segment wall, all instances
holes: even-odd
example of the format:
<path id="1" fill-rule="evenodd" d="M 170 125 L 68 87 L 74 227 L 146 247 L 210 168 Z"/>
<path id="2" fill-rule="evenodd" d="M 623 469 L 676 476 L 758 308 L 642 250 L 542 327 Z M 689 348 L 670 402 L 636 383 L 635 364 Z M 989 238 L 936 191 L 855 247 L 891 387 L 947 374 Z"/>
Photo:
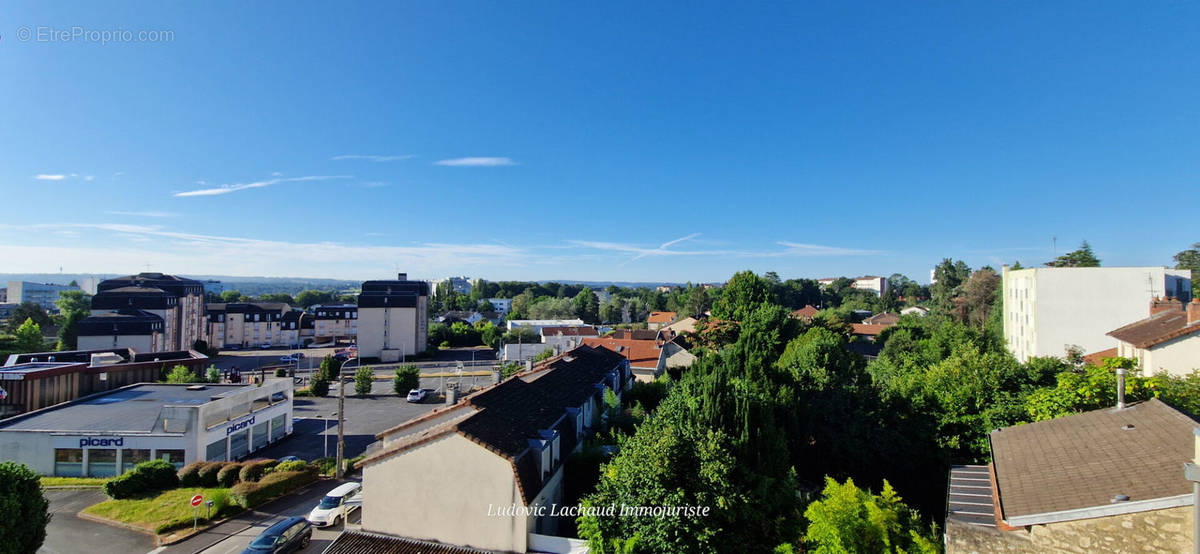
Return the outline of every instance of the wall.
<path id="1" fill-rule="evenodd" d="M 113 335 L 101 335 L 97 336 L 79 336 L 77 340 L 77 350 L 98 350 L 123 347 L 131 348 L 139 352 L 157 352 L 162 351 L 153 335 L 123 335 L 117 336 L 115 341 Z"/>
<path id="2" fill-rule="evenodd" d="M 946 541 L 946 554 L 1001 552 L 1019 554 L 1038 552 L 1087 554 L 1094 552 L 1192 552 L 1192 506 L 1185 506 L 1153 511 L 1033 526 L 1030 530 L 999 531 L 994 528 L 963 524 L 952 520 L 947 522 Z"/>
<path id="3" fill-rule="evenodd" d="M 1143 373 L 1148 375 L 1162 371 L 1178 376 L 1187 376 L 1193 369 L 1200 369 L 1200 333 L 1195 333 L 1187 336 L 1179 337 L 1154 346 L 1145 352 Z"/>
<path id="4" fill-rule="evenodd" d="M 368 464 L 363 470 L 363 492 L 362 529 L 369 531 L 508 552 L 524 552 L 526 548 L 526 518 L 522 516 L 510 517 L 488 516 L 489 508 L 523 505 L 516 487 L 512 464 L 459 434 L 451 433 L 393 456 Z"/>

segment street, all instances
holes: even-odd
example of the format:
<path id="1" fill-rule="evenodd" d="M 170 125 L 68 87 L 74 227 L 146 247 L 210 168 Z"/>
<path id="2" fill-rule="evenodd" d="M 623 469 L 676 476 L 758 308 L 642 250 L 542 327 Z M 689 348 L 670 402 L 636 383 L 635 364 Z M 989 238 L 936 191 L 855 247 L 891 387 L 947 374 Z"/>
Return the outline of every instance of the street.
<path id="1" fill-rule="evenodd" d="M 109 499 L 98 489 L 79 489 L 75 490 L 47 490 L 44 494 L 50 504 L 51 519 L 47 527 L 47 537 L 38 552 L 44 554 L 75 554 L 81 552 L 128 554 L 141 554 L 155 549 L 155 541 L 150 535 L 79 518 L 76 514 L 81 510 L 91 505 Z"/>

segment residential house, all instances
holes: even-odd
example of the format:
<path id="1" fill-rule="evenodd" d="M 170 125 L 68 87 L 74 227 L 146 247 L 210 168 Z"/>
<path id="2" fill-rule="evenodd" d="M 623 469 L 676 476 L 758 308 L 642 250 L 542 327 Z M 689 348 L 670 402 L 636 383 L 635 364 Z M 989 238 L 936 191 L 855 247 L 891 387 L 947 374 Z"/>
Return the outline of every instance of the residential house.
<path id="1" fill-rule="evenodd" d="M 686 317 L 679 319 L 661 329 L 669 331 L 674 335 L 679 335 L 687 333 L 695 333 L 696 327 L 698 320 L 693 317 Z"/>
<path id="2" fill-rule="evenodd" d="M 662 312 L 654 311 L 649 314 L 647 322 L 647 328 L 655 330 L 659 329 L 673 322 L 677 316 L 676 312 Z"/>
<path id="3" fill-rule="evenodd" d="M 487 301 L 492 304 L 495 312 L 502 318 L 512 311 L 512 298 L 488 298 Z"/>
<path id="4" fill-rule="evenodd" d="M 871 325 L 880 325 L 889 326 L 897 324 L 902 316 L 887 312 L 882 312 L 882 313 L 871 316 L 864 319 L 863 323 Z"/>
<path id="5" fill-rule="evenodd" d="M 541 330 L 542 343 L 554 345 L 558 352 L 565 352 L 574 348 L 582 344 L 583 337 L 597 337 L 599 334 L 594 326 L 579 326 L 543 327 Z"/>
<path id="6" fill-rule="evenodd" d="M 1024 362 L 1035 356 L 1063 356 L 1068 347 L 1077 347 L 1086 352 L 1095 352 L 1116 346 L 1115 339 L 1107 335 L 1109 331 L 1145 317 L 1146 306 L 1154 297 L 1167 296 L 1187 301 L 1191 298 L 1191 271 L 1158 267 L 1092 267 L 1060 268 L 1044 267 L 1014 270 L 1005 265 L 1002 270 L 1003 322 L 1006 344 L 1019 361 Z"/>
<path id="7" fill-rule="evenodd" d="M 417 354 L 426 351 L 428 336 L 428 307 L 429 283 L 422 281 L 409 281 L 406 273 L 400 273 L 397 280 L 368 281 L 363 283 L 361 293 L 358 297 L 358 328 L 357 335 L 358 355 L 362 358 L 378 359 L 383 362 L 401 361 L 403 357 Z"/>
<path id="8" fill-rule="evenodd" d="M 795 310 L 791 313 L 792 317 L 803 320 L 810 323 L 812 319 L 819 311 L 816 307 L 806 304 L 803 308 Z"/>
<path id="9" fill-rule="evenodd" d="M 1195 369 L 1200 369 L 1200 298 L 1195 298 L 1184 307 L 1176 298 L 1160 298 L 1151 301 L 1149 317 L 1111 331 L 1107 335 L 1117 339 L 1118 343 L 1116 355 L 1137 360 L 1142 371 L 1147 374 L 1163 372 L 1183 377 Z"/>
<path id="10" fill-rule="evenodd" d="M 945 540 L 947 554 L 979 552 L 1033 553 L 1038 552 L 1191 552 L 1193 547 L 1192 483 L 1184 478 L 1183 463 L 1191 461 L 1197 448 L 1193 432 L 1198 423 L 1192 417 L 1154 398 L 1119 409 L 1108 408 L 995 430 L 989 435 L 992 463 L 988 466 L 958 466 L 951 470 Z"/>
<path id="11" fill-rule="evenodd" d="M 592 348 L 602 347 L 619 354 L 626 358 L 636 380 L 646 382 L 653 381 L 663 374 L 667 367 L 666 363 L 669 353 L 662 347 L 666 341 L 659 339 L 649 339 L 651 340 L 614 338 L 611 336 L 584 338 L 583 344 Z"/>
<path id="12" fill-rule="evenodd" d="M 436 322 L 450 325 L 456 322 L 462 322 L 471 325 L 486 318 L 480 312 L 472 311 L 448 311 L 435 319 Z"/>
<path id="13" fill-rule="evenodd" d="M 854 337 L 874 342 L 883 331 L 893 325 L 872 324 L 862 323 L 851 324 L 852 334 Z"/>
<path id="14" fill-rule="evenodd" d="M 380 433 L 364 459 L 356 465 L 363 470 L 362 530 L 368 533 L 504 552 L 567 552 L 553 545 L 576 548 L 583 544 L 549 536 L 555 532 L 559 520 L 549 514 L 552 505 L 563 501 L 564 462 L 602 423 L 604 394 L 611 389 L 619 395 L 631 384 L 627 361 L 605 349 L 581 347 L 551 359 L 481 391 L 470 394 L 452 406 L 439 409 Z"/>
<path id="15" fill-rule="evenodd" d="M 887 278 L 879 276 L 867 275 L 853 278 L 853 288 L 860 290 L 868 290 L 874 292 L 877 296 L 881 296 L 887 293 L 889 289 L 889 284 Z"/>

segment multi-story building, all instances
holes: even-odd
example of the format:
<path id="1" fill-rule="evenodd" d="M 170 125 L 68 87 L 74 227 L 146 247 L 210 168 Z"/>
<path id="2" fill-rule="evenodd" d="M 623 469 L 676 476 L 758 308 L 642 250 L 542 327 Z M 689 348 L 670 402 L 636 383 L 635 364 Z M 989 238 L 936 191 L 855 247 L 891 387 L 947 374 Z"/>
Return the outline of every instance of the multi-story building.
<path id="1" fill-rule="evenodd" d="M 211 303 L 206 306 L 208 328 L 207 333 L 209 345 L 216 348 L 224 348 L 235 347 L 239 348 L 258 347 L 269 345 L 299 345 L 299 317 L 295 316 L 288 317 L 293 311 L 287 303 L 267 303 Z"/>
<path id="2" fill-rule="evenodd" d="M 358 332 L 358 306 L 353 304 L 338 304 L 334 305 L 317 305 L 311 309 L 315 327 L 314 340 L 319 343 L 355 340 Z"/>
<path id="3" fill-rule="evenodd" d="M 428 338 L 428 307 L 429 283 L 422 281 L 409 281 L 406 273 L 400 273 L 397 280 L 368 281 L 363 283 L 361 293 L 358 297 L 358 326 L 357 333 L 358 357 L 363 358 L 375 358 L 384 362 L 399 361 L 405 356 L 414 355 L 425 351 Z"/>
<path id="4" fill-rule="evenodd" d="M 9 281 L 8 284 L 5 302 L 18 304 L 26 302 L 32 302 L 38 304 L 48 312 L 54 313 L 58 311 L 55 303 L 58 299 L 60 293 L 64 291 L 81 290 L 79 287 L 46 283 L 37 283 L 21 281 Z"/>
<path id="5" fill-rule="evenodd" d="M 92 318 L 121 311 L 135 310 L 151 314 L 161 319 L 162 339 L 155 350 L 177 351 L 191 349 L 196 341 L 205 338 L 205 319 L 202 284 L 198 281 L 159 273 L 143 273 L 136 275 L 108 279 L 98 284 L 98 292 L 92 299 Z M 138 347 L 131 343 L 123 343 L 119 335 L 115 335 L 116 344 L 107 344 L 99 347 Z M 91 317 L 82 320 L 87 322 Z M 116 321 L 110 317 L 109 321 Z"/>
<path id="6" fill-rule="evenodd" d="M 127 348 L 142 352 L 161 352 L 175 349 L 166 346 L 164 323 L 163 317 L 144 310 L 128 308 L 86 317 L 77 324 L 77 347 L 81 350 L 94 350 L 120 348 Z"/>
<path id="7" fill-rule="evenodd" d="M 488 298 L 487 301 L 491 303 L 496 313 L 502 318 L 510 312 L 512 307 L 512 298 Z"/>
<path id="8" fill-rule="evenodd" d="M 1003 288 L 1004 333 L 1009 349 L 1022 363 L 1035 356 L 1063 356 L 1068 347 L 1079 347 L 1085 352 L 1094 352 L 1116 347 L 1116 340 L 1106 335 L 1109 331 L 1145 317 L 1146 307 L 1154 297 L 1168 296 L 1187 301 L 1191 296 L 1191 271 L 1158 267 L 1098 267 L 1058 268 L 1044 267 L 1014 270 L 1005 265 L 1002 270 Z"/>
<path id="9" fill-rule="evenodd" d="M 432 295 L 436 296 L 441 284 L 446 283 L 452 291 L 462 294 L 469 294 L 472 288 L 472 282 L 467 276 L 454 276 L 435 280 L 430 283 L 432 287 Z"/>
<path id="10" fill-rule="evenodd" d="M 879 276 L 868 275 L 858 277 L 850 278 L 852 288 L 860 290 L 868 290 L 874 292 L 877 296 L 881 296 L 887 292 L 889 288 L 887 279 Z M 817 280 L 819 286 L 823 288 L 833 284 L 838 278 L 823 278 Z"/>

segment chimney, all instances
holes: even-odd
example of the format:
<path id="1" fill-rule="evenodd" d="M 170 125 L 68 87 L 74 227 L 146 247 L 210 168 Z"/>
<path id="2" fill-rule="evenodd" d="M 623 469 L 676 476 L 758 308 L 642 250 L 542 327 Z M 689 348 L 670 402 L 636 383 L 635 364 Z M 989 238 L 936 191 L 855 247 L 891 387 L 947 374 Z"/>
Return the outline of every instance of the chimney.
<path id="1" fill-rule="evenodd" d="M 1188 303 L 1186 308 L 1187 318 L 1187 324 L 1190 325 L 1200 323 L 1200 297 L 1194 298 Z"/>
<path id="2" fill-rule="evenodd" d="M 407 281 L 407 273 L 398 273 L 398 278 L 396 278 L 400 281 Z"/>
<path id="3" fill-rule="evenodd" d="M 1166 297 L 1156 297 L 1151 301 L 1150 308 L 1150 316 L 1173 310 L 1178 310 L 1182 308 L 1181 303 L 1177 300 L 1168 296 Z"/>
<path id="4" fill-rule="evenodd" d="M 1117 375 L 1118 379 L 1117 388 L 1117 409 L 1123 409 L 1126 407 L 1125 398 L 1126 372 L 1125 368 L 1117 368 Z"/>

